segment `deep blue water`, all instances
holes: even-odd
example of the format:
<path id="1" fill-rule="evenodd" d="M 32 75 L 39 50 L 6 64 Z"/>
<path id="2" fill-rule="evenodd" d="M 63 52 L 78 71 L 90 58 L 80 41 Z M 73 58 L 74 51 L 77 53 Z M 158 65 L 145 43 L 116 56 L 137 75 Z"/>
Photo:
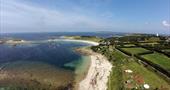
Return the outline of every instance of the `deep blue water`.
<path id="1" fill-rule="evenodd" d="M 1 45 L 0 46 L 0 63 L 10 62 L 21 61 L 37 61 L 44 62 L 49 64 L 54 65 L 57 67 L 70 69 L 74 70 L 74 68 L 64 67 L 64 64 L 71 62 L 74 62 L 75 60 L 79 60 L 81 59 L 81 55 L 77 53 L 72 50 L 74 47 L 87 46 L 88 44 L 68 42 L 58 41 L 56 42 L 48 42 L 32 44 L 22 44 L 15 46 L 5 44 Z"/>
<path id="2" fill-rule="evenodd" d="M 0 34 L 0 38 L 21 38 L 27 40 L 42 40 L 52 38 L 56 38 L 62 36 L 71 36 L 69 35 L 73 36 L 71 35 L 75 36 L 74 35 L 93 36 L 97 36 L 105 38 L 115 36 L 122 36 L 126 34 L 127 33 L 123 33 L 109 32 L 53 32 L 51 33 L 6 33 Z"/>
<path id="3" fill-rule="evenodd" d="M 88 46 L 89 44 L 75 42 L 61 41 L 48 41 L 48 39 L 55 38 L 57 38 L 61 36 L 78 35 L 94 36 L 105 37 L 111 36 L 113 34 L 93 33 L 80 33 L 76 32 L 78 33 L 28 33 L 4 34 L 0 34 L 0 40 L 3 39 L 21 39 L 31 41 L 28 43 L 14 45 L 6 44 L 0 44 L 0 69 L 2 69 L 11 74 L 7 74 L 15 76 L 13 75 L 17 74 L 21 75 L 18 77 L 22 77 L 21 80 L 32 80 L 32 76 L 36 77 L 38 77 L 33 79 L 42 84 L 42 88 L 44 84 L 48 86 L 50 82 L 47 83 L 40 80 L 47 80 L 52 81 L 50 80 L 55 79 L 55 82 L 60 82 L 59 86 L 60 85 L 66 85 L 75 80 L 80 80 L 83 76 L 86 71 L 87 67 L 88 69 L 89 58 L 81 55 L 73 50 L 75 48 L 84 46 Z M 0 81 L 0 83 L 3 83 L 3 87 L 13 86 L 27 86 L 31 85 L 35 83 L 29 82 L 29 84 L 30 85 L 27 85 L 28 83 L 19 83 L 18 82 L 21 79 L 16 77 L 13 84 L 10 80 L 12 80 L 10 78 L 5 81 Z M 24 75 L 30 75 L 30 77 L 24 77 Z M 54 86 L 58 87 L 58 84 L 54 84 Z M 42 77 L 39 76 L 43 73 Z M 79 72 L 80 69 L 83 72 Z M 9 82 L 8 83 L 4 83 L 5 82 Z M 36 85 L 33 87 L 37 87 Z M 15 85 L 17 84 L 14 84 L 17 83 L 19 84 Z M 13 82 L 13 78 L 12 81 Z"/>
<path id="4" fill-rule="evenodd" d="M 79 43 L 61 42 L 62 41 L 56 42 L 38 42 L 47 40 L 51 38 L 58 38 L 61 36 L 79 35 L 88 36 L 97 36 L 105 38 L 110 36 L 117 35 L 123 35 L 123 33 L 119 33 L 103 32 L 60 32 L 56 33 L 52 32 L 54 33 L 6 33 L 0 34 L 0 39 L 20 39 L 32 41 L 36 42 L 38 43 L 20 44 L 15 46 L 6 44 L 0 44 L 0 63 L 12 62 L 19 61 L 37 61 L 44 62 L 49 64 L 54 65 L 57 67 L 63 68 L 70 69 L 74 70 L 74 68 L 65 67 L 64 64 L 66 64 L 70 62 L 74 62 L 75 60 L 79 60 L 82 58 L 81 55 L 73 51 L 72 48 L 77 47 L 83 46 L 87 46 L 87 44 Z"/>
<path id="5" fill-rule="evenodd" d="M 73 50 L 75 48 L 84 46 L 88 46 L 89 44 L 75 42 L 61 41 L 48 41 L 49 39 L 54 38 L 58 38 L 61 36 L 79 35 L 88 36 L 95 36 L 104 37 L 102 38 L 110 37 L 114 35 L 122 35 L 117 33 L 116 33 L 90 32 L 61 32 L 59 33 L 4 33 L 0 33 L 0 40 L 19 39 L 27 40 L 30 42 L 29 43 L 13 45 L 7 44 L 0 44 L 0 69 L 2 69 L 9 73 L 9 74 L 6 75 L 10 75 L 14 76 L 15 74 L 20 75 L 18 76 L 23 78 L 11 77 L 15 79 L 11 80 L 15 83 L 11 83 L 10 78 L 4 81 L 0 79 L 0 83 L 4 83 L 2 86 L 5 87 L 11 86 L 16 87 L 14 86 L 19 86 L 21 87 L 26 86 L 30 87 L 30 85 L 34 84 L 34 83 L 29 80 L 33 80 L 32 79 L 32 76 L 37 77 L 33 79 L 37 81 L 38 82 L 43 84 L 37 87 L 43 87 L 47 87 L 43 85 L 49 85 L 49 83 L 55 87 L 66 85 L 76 81 L 81 79 L 86 71 L 90 63 L 89 61 L 89 57 L 81 55 Z M 56 82 L 60 84 L 53 84 L 53 82 L 49 82 L 47 83 L 43 81 L 41 81 L 45 79 L 46 80 L 52 81 L 54 78 L 54 83 Z M 30 81 L 28 85 L 28 83 L 19 83 L 20 80 L 28 80 Z M 25 75 L 31 77 L 24 77 Z M 32 87 L 36 87 L 38 86 L 36 85 Z M 17 85 L 15 84 L 18 83 Z"/>

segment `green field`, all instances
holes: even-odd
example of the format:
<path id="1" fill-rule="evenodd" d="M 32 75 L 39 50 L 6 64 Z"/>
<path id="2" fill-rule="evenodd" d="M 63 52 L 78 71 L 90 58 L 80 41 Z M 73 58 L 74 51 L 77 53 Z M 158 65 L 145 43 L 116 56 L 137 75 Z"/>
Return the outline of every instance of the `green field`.
<path id="1" fill-rule="evenodd" d="M 137 47 L 134 48 L 120 48 L 132 54 L 136 54 L 145 52 L 150 51 L 143 48 Z"/>
<path id="2" fill-rule="evenodd" d="M 154 63 L 159 65 L 164 68 L 168 70 L 170 70 L 170 58 L 169 58 L 166 56 L 162 54 L 158 53 L 152 53 L 154 54 L 150 54 L 142 55 L 142 57 Z"/>
<path id="3" fill-rule="evenodd" d="M 150 86 L 150 89 L 148 90 L 154 90 L 155 88 L 159 88 L 158 90 L 163 90 L 161 89 L 160 88 L 160 87 L 169 88 L 164 90 L 168 90 L 170 89 L 170 85 L 168 85 L 168 83 L 163 79 L 155 73 L 149 70 L 142 65 L 137 63 L 133 61 L 129 63 L 127 63 L 124 65 L 124 69 L 129 69 L 133 71 L 133 74 L 123 76 L 125 77 L 125 80 L 129 80 L 129 77 L 139 76 L 141 80 L 142 79 L 144 79 L 142 80 Z"/>
<path id="4" fill-rule="evenodd" d="M 137 46 L 133 44 L 125 44 L 123 45 L 127 47 L 132 46 Z"/>
<path id="5" fill-rule="evenodd" d="M 140 45 L 153 45 L 158 44 L 160 43 L 154 42 L 150 43 L 140 43 Z"/>
<path id="6" fill-rule="evenodd" d="M 143 90 L 141 89 L 143 84 L 137 84 L 137 83 L 133 77 L 138 76 L 140 76 L 143 80 L 143 82 L 148 84 L 150 87 L 150 89 L 148 90 L 153 90 L 157 88 L 159 89 L 157 90 L 163 90 L 162 88 L 166 88 L 165 90 L 169 90 L 170 88 L 170 86 L 168 82 L 164 80 L 161 76 L 157 75 L 155 72 L 151 71 L 146 68 L 141 64 L 137 63 L 133 58 L 125 56 L 123 53 L 117 50 L 109 49 L 106 47 L 104 47 L 102 51 L 103 52 L 104 50 L 104 55 L 112 62 L 113 66 L 112 71 L 109 78 L 108 85 L 108 90 L 128 90 L 132 90 L 132 88 L 139 87 L 138 88 L 138 90 Z M 131 83 L 130 83 L 132 87 L 131 89 L 130 88 L 129 89 L 127 84 L 125 84 L 125 80 L 126 82 L 127 80 L 131 80 Z M 129 69 L 133 71 L 133 73 L 129 74 L 128 74 L 124 72 L 127 69 Z M 111 48 L 113 47 L 108 47 Z M 110 51 L 111 50 L 113 51 Z"/>
<path id="7" fill-rule="evenodd" d="M 142 88 L 137 86 L 139 85 L 143 85 L 141 84 L 136 85 L 136 83 L 134 79 L 130 77 L 132 77 L 136 76 L 136 75 L 141 77 L 145 83 L 149 84 L 150 85 L 150 89 L 152 90 L 156 88 L 160 88 L 158 89 L 162 88 L 160 87 L 169 88 L 166 90 L 170 89 L 170 87 L 169 83 L 168 83 L 162 78 L 155 73 L 151 71 L 146 68 L 141 64 L 139 64 L 134 60 L 131 58 L 124 56 L 121 52 L 117 51 L 114 51 L 114 57 L 116 57 L 118 61 L 114 62 L 115 65 L 115 63 L 120 64 L 118 69 L 116 66 L 113 70 L 117 70 L 115 71 L 112 72 L 112 73 L 112 80 L 115 81 L 111 83 L 113 83 L 117 82 L 117 83 L 119 82 L 120 83 L 123 79 L 123 83 L 124 82 L 128 80 L 131 80 L 133 82 L 132 86 L 137 87 L 139 88 L 137 89 L 141 89 Z M 121 72 L 122 72 L 127 69 L 129 69 L 133 71 L 133 73 L 128 75 L 129 74 L 124 73 L 119 73 Z M 124 88 L 127 89 L 126 85 L 124 84 Z M 119 83 L 119 87 L 123 87 Z M 113 79 L 114 78 L 116 78 L 116 76 L 118 81 L 115 80 L 117 79 Z M 116 72 L 120 72 L 118 73 L 120 74 L 116 73 Z M 122 75 L 122 80 L 121 78 Z M 111 88 L 110 90 L 112 90 Z M 116 88 L 115 90 L 117 90 Z M 121 70 L 123 71 L 120 71 Z M 160 83 L 157 83 L 158 82 Z"/>

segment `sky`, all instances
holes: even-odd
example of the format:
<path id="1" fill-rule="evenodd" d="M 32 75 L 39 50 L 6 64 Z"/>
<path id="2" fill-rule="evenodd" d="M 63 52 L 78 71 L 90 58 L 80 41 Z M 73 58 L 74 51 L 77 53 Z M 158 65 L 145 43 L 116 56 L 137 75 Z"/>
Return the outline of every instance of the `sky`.
<path id="1" fill-rule="evenodd" d="M 122 32 L 145 33 L 157 33 L 170 34 L 170 0 L 0 0 L 0 32 L 3 33 L 27 32 L 86 32 L 105 31 Z"/>

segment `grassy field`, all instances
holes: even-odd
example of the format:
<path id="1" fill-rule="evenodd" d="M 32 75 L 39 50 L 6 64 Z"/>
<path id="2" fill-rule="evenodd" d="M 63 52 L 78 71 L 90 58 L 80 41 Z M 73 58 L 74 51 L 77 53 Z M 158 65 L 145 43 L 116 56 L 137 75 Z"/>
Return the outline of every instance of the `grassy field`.
<path id="1" fill-rule="evenodd" d="M 158 44 L 160 43 L 154 42 L 150 43 L 140 43 L 140 45 L 153 45 Z"/>
<path id="2" fill-rule="evenodd" d="M 114 56 L 112 58 L 114 57 L 114 60 L 111 60 L 112 63 L 114 67 L 112 69 L 111 76 L 110 74 L 108 85 L 108 90 L 124 90 L 125 89 L 124 86 L 123 76 L 122 67 L 123 62 L 124 58 L 124 56 L 120 53 L 116 51 L 108 51 L 110 55 Z"/>
<path id="3" fill-rule="evenodd" d="M 132 54 L 136 54 L 145 52 L 150 51 L 143 48 L 137 47 L 135 48 L 120 48 L 126 51 L 131 53 Z"/>
<path id="4" fill-rule="evenodd" d="M 158 53 L 154 53 L 152 54 L 148 54 L 141 56 L 144 58 L 154 63 L 159 65 L 164 68 L 170 71 L 170 58 L 169 58 L 166 56 L 162 54 Z"/>
<path id="5" fill-rule="evenodd" d="M 170 85 L 162 78 L 154 73 L 155 72 L 150 71 L 144 67 L 144 66 L 140 64 L 135 62 L 136 61 L 132 61 L 129 63 L 125 63 L 127 64 L 123 66 L 125 70 L 126 69 L 129 69 L 133 71 L 133 74 L 124 74 L 125 80 L 132 80 L 133 84 L 132 85 L 134 84 L 135 87 L 136 83 L 139 85 L 144 85 L 142 84 L 143 82 L 149 85 L 150 86 L 150 90 L 155 90 L 153 89 L 159 88 L 159 90 L 164 90 L 163 88 L 167 88 L 165 90 L 169 90 L 170 89 Z M 136 78 L 130 78 L 132 77 L 138 77 Z"/>
<path id="6" fill-rule="evenodd" d="M 154 72 L 149 70 L 143 66 L 144 65 L 138 63 L 132 58 L 125 55 L 121 52 L 117 50 L 111 49 L 107 49 L 107 47 L 105 47 L 103 51 L 105 52 L 104 55 L 109 58 L 113 65 L 112 71 L 109 78 L 108 85 L 108 90 L 131 90 L 131 89 L 136 87 L 139 89 L 137 90 L 141 90 L 142 87 L 144 83 L 148 84 L 150 87 L 150 89 L 148 90 L 152 90 L 158 88 L 158 90 L 169 90 L 170 88 L 170 84 L 161 77 Z M 131 70 L 134 72 L 130 74 L 128 74 L 124 72 L 127 69 Z M 138 83 L 138 79 L 139 79 L 143 82 L 142 83 Z M 130 81 L 130 83 L 129 84 L 125 84 L 126 81 Z M 110 51 L 111 50 L 113 51 Z"/>
<path id="7" fill-rule="evenodd" d="M 124 46 L 128 47 L 131 46 L 137 46 L 133 44 L 125 44 Z"/>

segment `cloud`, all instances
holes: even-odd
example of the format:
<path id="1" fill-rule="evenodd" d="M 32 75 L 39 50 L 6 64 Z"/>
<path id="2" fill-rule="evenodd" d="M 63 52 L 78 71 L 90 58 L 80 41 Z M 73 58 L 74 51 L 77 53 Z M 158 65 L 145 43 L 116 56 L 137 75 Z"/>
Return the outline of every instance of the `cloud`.
<path id="1" fill-rule="evenodd" d="M 170 23 L 168 21 L 164 20 L 163 22 L 162 20 L 162 25 L 166 27 L 170 27 Z"/>
<path id="2" fill-rule="evenodd" d="M 0 0 L 1 4 L 0 9 L 1 7 L 0 15 L 1 21 L 0 23 L 3 28 L 4 31 L 7 30 L 5 31 L 9 30 L 14 31 L 14 29 L 18 29 L 18 30 L 19 31 L 24 31 L 24 29 L 26 30 L 30 28 L 34 30 L 33 31 L 42 29 L 46 29 L 50 30 L 50 29 L 65 28 L 97 28 L 108 27 L 108 24 L 94 18 L 87 15 L 82 14 L 78 13 L 73 13 L 62 10 L 52 9 L 40 7 L 22 2 L 17 0 Z M 23 29 L 21 30 L 19 30 L 19 29 Z"/>

